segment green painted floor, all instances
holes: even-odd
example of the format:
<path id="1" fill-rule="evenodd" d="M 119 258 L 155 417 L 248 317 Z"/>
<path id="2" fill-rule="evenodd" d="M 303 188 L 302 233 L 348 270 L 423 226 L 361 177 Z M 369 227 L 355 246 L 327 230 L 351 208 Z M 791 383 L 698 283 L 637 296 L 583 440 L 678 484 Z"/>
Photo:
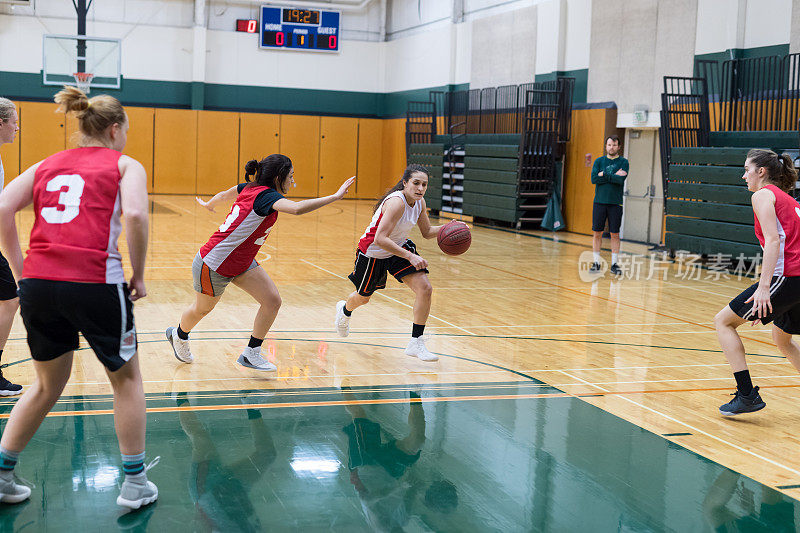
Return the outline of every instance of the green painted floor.
<path id="1" fill-rule="evenodd" d="M 162 460 L 148 474 L 161 490 L 158 502 L 146 509 L 126 514 L 115 503 L 121 476 L 112 416 L 96 412 L 110 408 L 110 397 L 65 398 L 54 410 L 66 415 L 48 417 L 20 460 L 17 473 L 35 485 L 30 502 L 14 506 L 0 506 L 0 532 L 9 531 L 339 531 L 794 531 L 800 519 L 798 502 L 666 440 L 546 385 L 530 382 L 424 386 L 410 393 L 406 387 L 264 391 L 227 391 L 148 397 L 148 459 L 160 455 Z M 13 402 L 3 401 L 0 412 L 8 412 Z M 418 393 L 423 402 L 408 401 Z"/>

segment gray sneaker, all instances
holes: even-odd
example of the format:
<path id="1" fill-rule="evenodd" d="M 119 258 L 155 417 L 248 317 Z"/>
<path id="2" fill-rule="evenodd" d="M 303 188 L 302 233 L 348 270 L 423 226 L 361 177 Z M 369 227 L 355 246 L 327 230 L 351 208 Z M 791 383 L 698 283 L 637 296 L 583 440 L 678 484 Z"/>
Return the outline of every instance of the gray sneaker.
<path id="1" fill-rule="evenodd" d="M 245 347 L 244 352 L 237 358 L 237 363 L 245 367 L 257 370 L 272 372 L 277 370 L 277 367 L 266 359 L 260 354 L 260 347 L 253 348 L 249 347 Z"/>
<path id="2" fill-rule="evenodd" d="M 177 334 L 177 327 L 168 327 L 165 333 L 166 338 L 172 347 L 176 358 L 180 361 L 186 363 L 193 363 L 193 356 L 190 351 L 189 346 L 189 341 L 181 339 Z"/>
<path id="3" fill-rule="evenodd" d="M 146 475 L 147 471 L 158 464 L 161 456 L 157 457 L 147 465 L 142 473 L 135 475 L 126 475 L 121 488 L 120 494 L 116 501 L 118 505 L 132 509 L 137 509 L 144 505 L 150 504 L 156 501 L 158 497 L 158 490 L 155 484 L 148 480 Z"/>
<path id="4" fill-rule="evenodd" d="M 346 302 L 343 300 L 336 303 L 336 312 L 335 325 L 337 332 L 340 337 L 347 337 L 349 334 L 349 327 L 350 317 L 344 314 L 344 310 Z"/>
<path id="5" fill-rule="evenodd" d="M 22 480 L 12 473 L 10 477 L 6 478 L 0 477 L 0 502 L 7 503 L 19 503 L 29 498 L 31 493 L 31 489 L 20 481 Z"/>

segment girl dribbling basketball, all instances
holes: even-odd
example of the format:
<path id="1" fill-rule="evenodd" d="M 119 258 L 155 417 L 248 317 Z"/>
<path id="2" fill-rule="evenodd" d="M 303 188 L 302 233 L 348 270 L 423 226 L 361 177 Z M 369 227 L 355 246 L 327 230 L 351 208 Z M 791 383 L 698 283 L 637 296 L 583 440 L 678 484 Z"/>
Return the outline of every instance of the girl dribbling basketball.
<path id="1" fill-rule="evenodd" d="M 245 182 L 219 193 L 207 202 L 197 199 L 200 204 L 213 212 L 217 204 L 234 201 L 227 218 L 194 258 L 192 269 L 196 298 L 194 303 L 183 312 L 178 326 L 167 328 L 166 337 L 173 348 L 176 359 L 191 364 L 194 359 L 189 347 L 189 333 L 201 319 L 213 310 L 228 284 L 232 282 L 249 294 L 260 304 L 254 323 L 249 343 L 236 362 L 245 367 L 263 371 L 276 371 L 276 366 L 261 355 L 261 345 L 281 306 L 281 300 L 277 287 L 265 270 L 258 265 L 255 258 L 277 220 L 279 212 L 298 215 L 313 211 L 342 198 L 355 180 L 355 176 L 346 180 L 335 194 L 325 197 L 294 201 L 286 199 L 283 195 L 294 182 L 294 170 L 291 160 L 285 155 L 273 154 L 260 161 L 252 160 L 245 165 Z"/>
<path id="2" fill-rule="evenodd" d="M 357 289 L 348 298 L 337 303 L 335 324 L 338 334 L 343 337 L 348 336 L 351 313 L 357 308 L 368 303 L 374 291 L 385 288 L 388 271 L 401 283 L 405 283 L 416 295 L 413 310 L 412 335 L 404 353 L 424 361 L 437 361 L 438 357 L 426 348 L 422 335 L 430 312 L 432 289 L 428 276 L 427 261 L 418 255 L 415 244 L 408 238 L 411 229 L 417 224 L 423 237 L 429 239 L 436 237 L 441 226 L 431 226 L 424 198 L 429 178 L 428 170 L 421 165 L 411 164 L 405 170 L 401 179 L 376 205 L 376 210 L 369 225 L 359 241 L 354 269 L 349 277 Z"/>

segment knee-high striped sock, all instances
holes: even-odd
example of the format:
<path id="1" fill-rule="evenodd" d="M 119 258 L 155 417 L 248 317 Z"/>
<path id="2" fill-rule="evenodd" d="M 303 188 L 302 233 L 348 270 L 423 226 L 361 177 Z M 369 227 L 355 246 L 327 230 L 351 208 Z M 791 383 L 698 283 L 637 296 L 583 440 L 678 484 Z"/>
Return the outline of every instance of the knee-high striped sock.
<path id="1" fill-rule="evenodd" d="M 3 447 L 0 447 L 0 472 L 4 471 L 9 472 L 13 471 L 17 463 L 20 452 L 15 452 L 7 449 Z"/>
<path id="2" fill-rule="evenodd" d="M 123 469 L 126 476 L 131 476 L 141 474 L 144 470 L 145 451 L 134 455 L 128 455 L 122 454 Z"/>

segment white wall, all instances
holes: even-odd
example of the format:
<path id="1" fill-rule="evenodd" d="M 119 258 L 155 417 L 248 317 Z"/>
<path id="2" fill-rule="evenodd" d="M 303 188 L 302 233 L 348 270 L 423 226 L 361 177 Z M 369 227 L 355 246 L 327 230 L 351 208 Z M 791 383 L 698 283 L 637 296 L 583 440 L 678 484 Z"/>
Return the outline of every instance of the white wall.
<path id="1" fill-rule="evenodd" d="M 786 44 L 790 42 L 793 4 L 792 0 L 698 0 L 695 53 L 700 54 L 719 52 L 735 48 L 739 49 Z"/>
<path id="2" fill-rule="evenodd" d="M 478 19 L 472 22 L 472 34 L 473 42 L 481 44 L 472 48 L 471 61 L 470 88 L 480 88 L 525 83 L 534 79 L 536 56 L 533 49 L 537 46 L 537 6 L 532 6 L 517 10 L 511 13 L 503 13 Z"/>

